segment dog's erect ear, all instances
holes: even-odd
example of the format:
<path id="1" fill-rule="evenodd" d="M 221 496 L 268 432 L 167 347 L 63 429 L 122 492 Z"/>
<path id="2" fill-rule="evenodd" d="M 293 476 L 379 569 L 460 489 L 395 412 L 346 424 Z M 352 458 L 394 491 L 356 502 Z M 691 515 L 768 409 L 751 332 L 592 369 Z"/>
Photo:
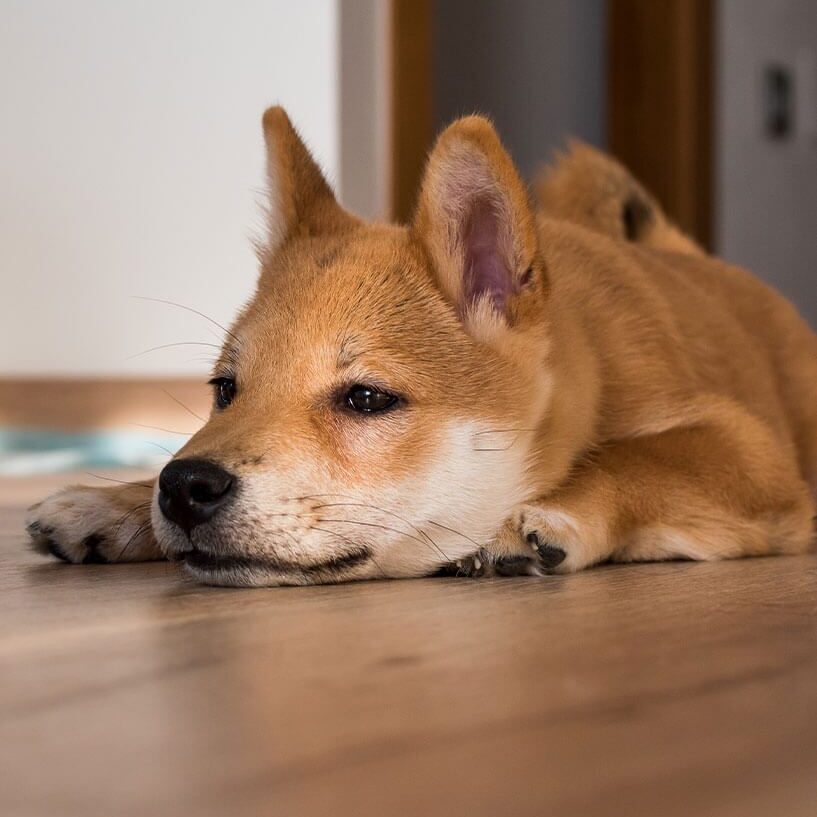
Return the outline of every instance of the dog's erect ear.
<path id="1" fill-rule="evenodd" d="M 480 116 L 471 116 L 455 122 L 442 133 L 430 155 L 423 182 L 413 229 L 428 249 L 441 288 L 456 307 L 466 324 L 505 322 L 513 296 L 533 283 L 536 252 L 536 231 L 526 188 L 490 122 Z"/>
<path id="2" fill-rule="evenodd" d="M 356 223 L 356 219 L 341 208 L 318 166 L 301 139 L 283 108 L 276 106 L 266 110 L 263 117 L 263 128 L 267 154 L 267 178 L 269 194 L 267 250 L 273 252 L 288 238 L 294 235 L 319 235 L 345 230 Z"/>

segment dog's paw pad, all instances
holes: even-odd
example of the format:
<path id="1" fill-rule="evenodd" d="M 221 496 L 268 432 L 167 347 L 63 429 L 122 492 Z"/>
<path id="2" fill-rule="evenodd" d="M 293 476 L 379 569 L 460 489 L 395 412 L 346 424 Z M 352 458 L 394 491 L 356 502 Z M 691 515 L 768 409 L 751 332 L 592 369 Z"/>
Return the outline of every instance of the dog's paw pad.
<path id="1" fill-rule="evenodd" d="M 495 575 L 503 577 L 512 577 L 537 575 L 536 566 L 536 560 L 532 559 L 525 555 L 497 556 L 493 566 Z"/>
<path id="2" fill-rule="evenodd" d="M 109 560 L 105 557 L 101 551 L 102 546 L 104 546 L 105 542 L 104 538 L 96 534 L 92 534 L 83 540 L 83 546 L 86 550 L 86 553 L 82 560 L 82 564 L 107 564 Z"/>
<path id="3" fill-rule="evenodd" d="M 564 562 L 567 555 L 565 550 L 542 539 L 536 531 L 527 534 L 526 540 L 534 553 L 535 553 L 541 567 L 546 571 L 555 569 Z"/>

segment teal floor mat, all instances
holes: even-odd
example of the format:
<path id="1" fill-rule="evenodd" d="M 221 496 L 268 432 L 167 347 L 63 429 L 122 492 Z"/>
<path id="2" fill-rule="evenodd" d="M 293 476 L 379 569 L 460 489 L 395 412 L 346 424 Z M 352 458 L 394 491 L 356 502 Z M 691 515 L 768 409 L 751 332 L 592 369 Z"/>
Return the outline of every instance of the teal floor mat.
<path id="1" fill-rule="evenodd" d="M 93 467 L 156 467 L 167 461 L 187 440 L 184 435 L 122 431 L 117 430 L 76 433 L 53 432 L 37 430 L 8 429 L 0 431 L 0 476 L 24 476 Z"/>

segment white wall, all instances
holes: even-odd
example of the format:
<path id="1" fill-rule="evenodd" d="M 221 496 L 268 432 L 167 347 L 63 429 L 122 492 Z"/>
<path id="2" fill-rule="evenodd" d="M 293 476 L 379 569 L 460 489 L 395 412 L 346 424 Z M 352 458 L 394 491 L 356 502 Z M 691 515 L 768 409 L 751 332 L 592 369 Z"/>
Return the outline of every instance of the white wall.
<path id="1" fill-rule="evenodd" d="M 716 230 L 717 250 L 729 260 L 744 265 L 767 279 L 795 301 L 805 316 L 817 328 L 817 92 L 817 3 L 811 0 L 720 0 L 718 7 L 717 135 L 716 144 Z M 788 140 L 770 141 L 763 130 L 763 67 L 771 63 L 786 65 L 794 76 L 797 101 L 793 133 Z"/>
<path id="2" fill-rule="evenodd" d="M 389 218 L 391 191 L 391 24 L 390 3 L 386 0 L 340 0 L 339 11 L 340 154 L 338 186 L 344 205 L 354 212 L 368 219 L 384 220 Z"/>
<path id="3" fill-rule="evenodd" d="M 225 324 L 251 292 L 257 270 L 248 238 L 261 224 L 256 201 L 262 178 L 261 112 L 272 102 L 284 103 L 332 179 L 338 177 L 339 145 L 337 57 L 338 17 L 335 0 L 242 0 L 238 3 L 215 0 L 1 0 L 0 51 L 0 288 L 4 316 L 0 326 L 0 375 L 197 373 L 206 371 L 207 363 L 195 360 L 216 351 L 204 346 L 181 347 L 127 359 L 147 347 L 181 341 L 215 342 L 208 322 L 167 306 L 131 299 L 132 294 L 172 300 L 197 308 Z"/>

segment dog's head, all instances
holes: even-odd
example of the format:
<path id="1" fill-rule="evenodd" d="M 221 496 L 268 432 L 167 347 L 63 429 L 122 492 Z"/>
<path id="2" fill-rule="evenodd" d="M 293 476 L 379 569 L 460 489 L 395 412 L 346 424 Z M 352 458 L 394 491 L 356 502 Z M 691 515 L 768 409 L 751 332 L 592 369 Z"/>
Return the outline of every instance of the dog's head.
<path id="1" fill-rule="evenodd" d="M 514 506 L 529 495 L 526 468 L 536 424 L 546 410 L 550 394 L 546 313 L 548 285 L 525 188 L 490 123 L 476 116 L 460 120 L 443 132 L 430 156 L 414 221 L 407 227 L 366 224 L 342 209 L 283 110 L 273 107 L 263 117 L 268 156 L 269 226 L 257 292 L 229 331 L 212 380 L 216 398 L 210 419 L 162 472 L 154 499 L 153 524 L 159 541 L 170 555 L 184 558 L 189 570 L 202 581 L 232 584 L 300 584 L 363 578 L 425 575 L 488 544 Z"/>

